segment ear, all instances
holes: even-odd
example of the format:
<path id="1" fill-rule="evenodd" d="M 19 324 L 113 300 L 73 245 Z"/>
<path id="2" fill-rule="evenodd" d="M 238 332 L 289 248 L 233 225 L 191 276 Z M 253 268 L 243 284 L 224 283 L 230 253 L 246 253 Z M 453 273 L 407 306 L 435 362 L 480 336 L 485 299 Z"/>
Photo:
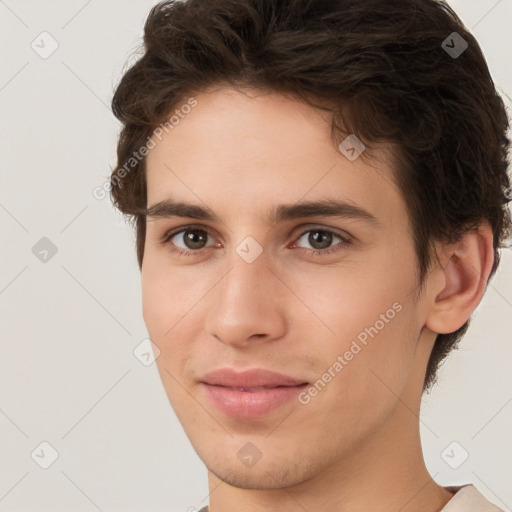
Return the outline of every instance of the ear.
<path id="1" fill-rule="evenodd" d="M 440 266 L 434 271 L 436 275 L 432 281 L 431 298 L 425 326 L 437 334 L 451 333 L 460 328 L 468 319 L 482 299 L 494 261 L 493 234 L 489 224 L 486 220 L 476 228 L 465 234 L 460 241 L 453 244 L 443 246 L 440 261 Z"/>

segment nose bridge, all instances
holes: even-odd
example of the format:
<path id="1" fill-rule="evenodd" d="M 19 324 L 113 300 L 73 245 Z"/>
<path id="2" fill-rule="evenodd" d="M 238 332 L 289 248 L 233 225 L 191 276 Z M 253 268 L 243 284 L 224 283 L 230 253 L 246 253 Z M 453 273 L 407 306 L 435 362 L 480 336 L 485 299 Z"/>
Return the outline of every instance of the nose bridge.
<path id="1" fill-rule="evenodd" d="M 237 305 L 240 309 L 246 305 L 250 305 L 253 312 L 258 308 L 260 303 L 265 303 L 267 298 L 264 296 L 268 293 L 267 288 L 271 284 L 269 281 L 271 273 L 267 266 L 268 264 L 267 257 L 262 253 L 255 257 L 250 248 L 247 253 L 240 255 L 240 246 L 242 249 L 246 246 L 240 245 L 230 259 L 230 269 L 220 286 L 220 294 L 219 301 L 229 308 Z M 250 253 L 250 257 L 246 258 Z"/>
<path id="2" fill-rule="evenodd" d="M 247 244 L 241 243 L 228 261 L 229 270 L 219 283 L 213 298 L 214 304 L 208 314 L 207 327 L 210 335 L 214 335 L 226 343 L 240 346 L 247 342 L 252 335 L 264 335 L 265 339 L 281 336 L 284 328 L 284 322 L 282 306 L 276 293 L 276 280 L 268 266 L 269 262 L 263 251 L 256 255 L 255 247 L 250 240 Z"/>

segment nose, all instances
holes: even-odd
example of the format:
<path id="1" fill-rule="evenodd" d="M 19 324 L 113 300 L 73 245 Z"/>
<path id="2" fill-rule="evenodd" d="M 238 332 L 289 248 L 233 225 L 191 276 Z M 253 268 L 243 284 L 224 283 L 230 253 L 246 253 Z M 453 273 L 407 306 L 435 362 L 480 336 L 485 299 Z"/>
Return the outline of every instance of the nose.
<path id="1" fill-rule="evenodd" d="M 286 303 L 285 288 L 275 276 L 276 271 L 269 268 L 267 259 L 263 254 L 250 264 L 235 253 L 229 263 L 229 270 L 215 288 L 211 298 L 213 305 L 208 312 L 205 327 L 209 335 L 216 338 L 225 344 L 240 348 L 257 343 L 266 343 L 280 338 L 286 333 Z"/>

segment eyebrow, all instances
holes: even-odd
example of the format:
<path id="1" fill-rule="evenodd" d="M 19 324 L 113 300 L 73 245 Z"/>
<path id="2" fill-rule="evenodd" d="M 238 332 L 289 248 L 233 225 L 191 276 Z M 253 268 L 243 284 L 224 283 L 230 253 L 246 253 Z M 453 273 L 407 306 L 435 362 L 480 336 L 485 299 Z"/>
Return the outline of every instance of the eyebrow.
<path id="1" fill-rule="evenodd" d="M 349 202 L 331 199 L 308 201 L 289 204 L 278 204 L 271 208 L 267 215 L 267 222 L 271 225 L 279 222 L 303 218 L 321 216 L 347 218 L 365 221 L 377 227 L 381 224 L 374 215 L 364 208 Z M 175 217 L 184 217 L 215 222 L 221 222 L 220 217 L 209 208 L 170 199 L 165 199 L 153 205 L 146 209 L 146 217 L 154 219 Z"/>

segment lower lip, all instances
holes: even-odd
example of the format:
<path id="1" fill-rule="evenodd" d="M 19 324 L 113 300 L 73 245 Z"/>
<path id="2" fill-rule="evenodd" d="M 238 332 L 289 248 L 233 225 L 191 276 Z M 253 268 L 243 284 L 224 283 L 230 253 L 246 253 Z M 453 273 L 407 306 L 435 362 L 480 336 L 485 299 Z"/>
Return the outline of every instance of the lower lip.
<path id="1" fill-rule="evenodd" d="M 269 413 L 297 396 L 299 392 L 309 385 L 307 384 L 269 388 L 264 390 L 254 391 L 240 391 L 233 388 L 202 383 L 204 389 L 206 394 L 216 408 L 228 416 L 240 418 L 257 418 Z"/>

